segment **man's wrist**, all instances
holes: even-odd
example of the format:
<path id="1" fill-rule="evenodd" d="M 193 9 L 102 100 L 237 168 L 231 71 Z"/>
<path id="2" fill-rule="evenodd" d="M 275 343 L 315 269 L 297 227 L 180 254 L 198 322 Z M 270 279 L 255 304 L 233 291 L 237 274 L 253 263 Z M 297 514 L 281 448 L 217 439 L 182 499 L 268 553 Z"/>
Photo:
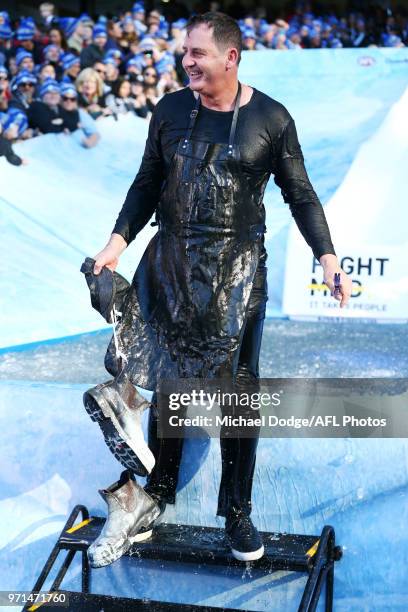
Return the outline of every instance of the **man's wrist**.
<path id="1" fill-rule="evenodd" d="M 114 233 L 112 233 L 110 238 L 108 242 L 108 246 L 113 247 L 119 254 L 123 253 L 126 249 L 128 245 L 124 238 L 120 234 Z"/>
<path id="2" fill-rule="evenodd" d="M 319 259 L 320 264 L 324 267 L 328 265 L 333 266 L 339 266 L 339 264 L 337 256 L 333 254 L 323 254 Z"/>

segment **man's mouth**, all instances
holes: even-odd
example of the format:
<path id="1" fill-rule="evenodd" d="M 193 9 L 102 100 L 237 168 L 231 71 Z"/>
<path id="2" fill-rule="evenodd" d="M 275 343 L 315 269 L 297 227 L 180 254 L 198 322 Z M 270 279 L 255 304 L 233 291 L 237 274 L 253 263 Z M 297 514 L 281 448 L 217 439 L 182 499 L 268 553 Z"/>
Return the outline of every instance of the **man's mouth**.
<path id="1" fill-rule="evenodd" d="M 201 71 L 195 70 L 194 71 L 190 71 L 189 74 L 190 79 L 196 79 L 200 78 L 203 74 Z"/>

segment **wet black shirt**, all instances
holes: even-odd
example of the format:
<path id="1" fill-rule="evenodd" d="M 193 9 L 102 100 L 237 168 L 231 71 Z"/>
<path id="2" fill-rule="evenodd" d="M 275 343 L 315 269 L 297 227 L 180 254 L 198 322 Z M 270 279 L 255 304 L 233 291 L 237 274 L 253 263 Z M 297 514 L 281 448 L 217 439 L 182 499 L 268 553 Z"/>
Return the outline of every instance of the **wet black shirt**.
<path id="1" fill-rule="evenodd" d="M 235 142 L 241 146 L 241 161 L 244 172 L 248 174 L 256 188 L 262 189 L 266 179 L 273 173 L 275 183 L 280 187 L 284 200 L 288 204 L 298 227 L 317 259 L 328 253 L 335 254 L 323 208 L 309 180 L 304 164 L 304 159 L 298 140 L 294 121 L 284 106 L 258 90 L 254 89 L 250 101 L 240 108 L 235 138 Z M 157 105 L 151 119 L 146 147 L 139 171 L 129 190 L 125 201 L 116 222 L 113 232 L 122 235 L 128 245 L 146 224 L 156 209 L 162 188 L 179 141 L 184 136 L 189 123 L 190 112 L 195 107 L 195 99 L 191 90 L 187 88 L 164 96 Z M 191 139 L 224 143 L 228 141 L 233 112 L 216 111 L 201 106 Z"/>

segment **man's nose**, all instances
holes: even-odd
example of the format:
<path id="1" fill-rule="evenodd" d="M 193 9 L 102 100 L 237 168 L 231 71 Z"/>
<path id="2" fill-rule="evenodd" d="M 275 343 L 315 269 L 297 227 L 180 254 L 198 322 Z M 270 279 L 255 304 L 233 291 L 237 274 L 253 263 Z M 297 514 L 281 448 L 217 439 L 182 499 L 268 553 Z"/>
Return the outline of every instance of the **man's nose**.
<path id="1" fill-rule="evenodd" d="M 185 54 L 183 60 L 183 65 L 186 67 L 190 67 L 194 66 L 195 62 L 194 58 L 191 56 L 187 54 Z"/>

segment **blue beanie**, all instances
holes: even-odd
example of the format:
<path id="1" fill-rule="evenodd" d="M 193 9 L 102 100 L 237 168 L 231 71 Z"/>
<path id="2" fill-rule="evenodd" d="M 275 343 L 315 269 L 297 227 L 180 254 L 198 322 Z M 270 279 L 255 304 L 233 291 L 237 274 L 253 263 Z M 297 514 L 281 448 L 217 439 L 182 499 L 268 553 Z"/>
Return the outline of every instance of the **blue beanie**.
<path id="1" fill-rule="evenodd" d="M 109 49 L 105 54 L 104 58 L 105 60 L 109 58 L 122 58 L 122 52 L 118 49 Z"/>
<path id="2" fill-rule="evenodd" d="M 32 40 L 34 36 L 35 32 L 35 28 L 33 22 L 27 19 L 23 19 L 20 24 L 16 32 L 16 39 L 20 41 L 28 40 Z"/>
<path id="3" fill-rule="evenodd" d="M 8 72 L 5 66 L 4 65 L 0 65 L 0 75 L 6 75 L 4 76 L 8 77 Z"/>
<path id="4" fill-rule="evenodd" d="M 242 35 L 243 38 L 251 38 L 256 40 L 256 35 L 254 29 L 248 27 L 243 30 Z"/>
<path id="5" fill-rule="evenodd" d="M 107 38 L 107 33 L 106 28 L 100 25 L 96 25 L 93 29 L 93 39 L 97 38 L 95 37 L 103 36 Z"/>
<path id="6" fill-rule="evenodd" d="M 43 98 L 45 94 L 52 92 L 56 92 L 60 93 L 60 86 L 58 82 L 54 79 L 50 78 L 47 78 L 43 83 L 40 88 L 39 91 L 39 98 Z"/>
<path id="7" fill-rule="evenodd" d="M 51 51 L 53 50 L 57 50 L 59 52 L 59 56 L 61 56 L 60 48 L 56 45 L 54 44 L 50 44 L 45 47 L 44 46 L 43 53 L 44 57 L 47 58 L 47 54 Z"/>
<path id="8" fill-rule="evenodd" d="M 133 5 L 132 10 L 133 13 L 137 12 L 141 12 L 145 13 L 145 9 L 143 3 L 141 2 L 137 2 Z"/>
<path id="9" fill-rule="evenodd" d="M 1 24 L 0 25 L 0 39 L 9 40 L 12 36 L 12 31 L 9 25 L 5 23 Z"/>
<path id="10" fill-rule="evenodd" d="M 75 87 L 72 83 L 62 83 L 60 87 L 60 91 L 61 95 L 71 94 L 72 95 L 76 97 L 78 96 L 78 93 Z"/>
<path id="11" fill-rule="evenodd" d="M 174 62 L 169 61 L 169 59 L 165 57 L 162 58 L 162 59 L 155 63 L 155 68 L 158 74 L 161 75 L 167 72 L 172 72 L 172 71 L 174 67 Z"/>
<path id="12" fill-rule="evenodd" d="M 33 55 L 29 52 L 22 48 L 19 48 L 16 55 L 16 63 L 17 67 L 19 67 L 22 61 L 27 58 L 33 59 Z"/>
<path id="13" fill-rule="evenodd" d="M 79 22 L 79 19 L 77 19 L 73 17 L 62 17 L 64 18 L 59 18 L 59 24 L 60 28 L 65 32 L 66 38 L 70 38 Z"/>
<path id="14" fill-rule="evenodd" d="M 129 67 L 134 66 L 141 72 L 147 65 L 143 54 L 138 54 L 128 60 L 126 64 L 127 71 Z"/>
<path id="15" fill-rule="evenodd" d="M 63 66 L 64 71 L 68 70 L 73 66 L 76 64 L 80 64 L 80 58 L 72 53 L 68 52 L 64 54 L 63 54 L 61 58 L 62 68 Z"/>
<path id="16" fill-rule="evenodd" d="M 36 84 L 37 80 L 33 74 L 28 71 L 24 69 L 19 72 L 13 79 L 11 83 L 11 89 L 13 90 L 17 89 L 18 86 L 22 84 L 29 83 Z"/>
<path id="17" fill-rule="evenodd" d="M 172 23 L 171 27 L 176 29 L 180 29 L 181 30 L 185 28 L 187 23 L 187 20 L 183 18 L 181 18 L 176 21 Z"/>
<path id="18" fill-rule="evenodd" d="M 8 109 L 7 115 L 4 121 L 3 126 L 4 131 L 7 131 L 11 125 L 15 124 L 18 128 L 18 137 L 28 128 L 28 122 L 27 117 L 24 112 L 19 109 L 15 108 Z"/>

